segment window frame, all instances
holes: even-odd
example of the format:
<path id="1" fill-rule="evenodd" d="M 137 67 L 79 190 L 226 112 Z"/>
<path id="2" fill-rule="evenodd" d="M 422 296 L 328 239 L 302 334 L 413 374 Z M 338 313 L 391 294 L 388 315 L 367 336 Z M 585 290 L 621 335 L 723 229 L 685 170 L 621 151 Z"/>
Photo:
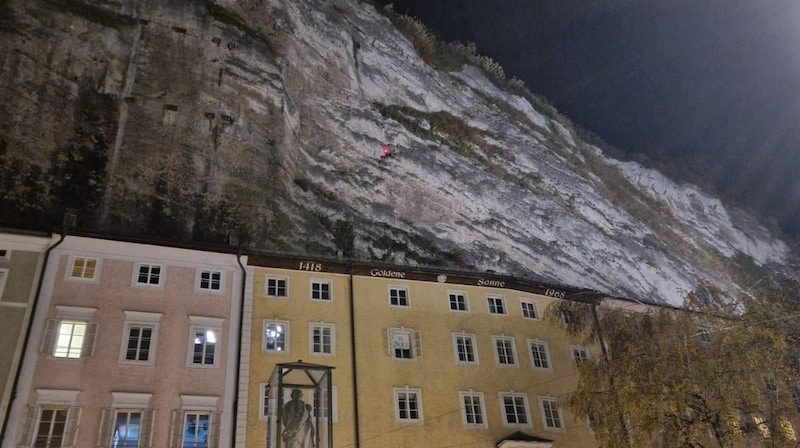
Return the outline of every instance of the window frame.
<path id="1" fill-rule="evenodd" d="M 212 369 L 219 368 L 221 364 L 220 359 L 225 348 L 224 343 L 225 339 L 223 336 L 224 319 L 201 316 L 189 316 L 190 322 L 187 345 L 186 366 L 192 368 L 199 368 Z M 194 363 L 195 348 L 196 344 L 195 339 L 197 332 L 203 332 L 205 338 L 203 341 L 204 349 L 202 353 L 203 358 L 207 357 L 207 352 L 204 347 L 208 345 L 208 335 L 210 331 L 214 336 L 215 340 L 210 343 L 214 344 L 213 355 L 213 363 L 208 363 L 204 362 L 198 363 Z"/>
<path id="2" fill-rule="evenodd" d="M 98 257 L 93 257 L 81 255 L 71 255 L 68 259 L 67 265 L 65 269 L 65 274 L 64 279 L 67 281 L 91 283 L 95 283 L 99 282 L 102 265 L 102 259 Z M 84 264 L 82 269 L 82 273 L 85 274 L 86 270 L 86 263 L 94 260 L 95 264 L 92 277 L 87 277 L 83 275 L 74 277 L 75 265 L 78 260 L 83 260 Z"/>
<path id="3" fill-rule="evenodd" d="M 477 347 L 477 339 L 475 334 L 469 333 L 461 331 L 463 332 L 456 332 L 452 333 L 452 341 L 455 360 L 457 365 L 470 366 L 479 366 L 479 361 Z M 463 338 L 471 341 L 471 345 L 473 361 L 465 361 L 460 359 L 459 343 L 458 338 Z"/>
<path id="4" fill-rule="evenodd" d="M 423 423 L 424 419 L 422 397 L 421 389 L 406 387 L 400 388 L 393 388 L 393 397 L 395 416 L 395 422 L 405 424 L 418 424 Z M 411 410 L 407 403 L 406 408 L 407 406 L 406 412 L 410 416 L 406 418 L 402 418 L 401 401 L 401 394 L 405 394 L 407 401 L 410 395 L 415 395 L 417 406 L 416 413 L 418 414 L 416 418 L 410 417 L 412 411 Z"/>
<path id="5" fill-rule="evenodd" d="M 60 435 L 61 443 L 57 445 L 53 445 L 53 430 L 57 423 L 50 419 L 49 431 L 45 442 L 47 446 L 56 446 L 63 447 L 74 446 L 74 442 L 80 410 L 73 401 L 69 404 L 63 403 L 38 403 L 32 408 L 35 415 L 33 423 L 28 431 L 22 435 L 23 442 L 29 442 L 31 447 L 37 446 L 39 436 L 41 432 L 41 427 L 43 415 L 45 411 L 66 411 L 65 417 Z"/>
<path id="6" fill-rule="evenodd" d="M 570 346 L 570 352 L 572 360 L 576 363 L 583 361 L 590 360 L 590 355 L 588 349 L 583 346 L 572 345 L 574 346 Z M 580 352 L 584 355 L 580 356 L 576 356 L 576 352 Z"/>
<path id="7" fill-rule="evenodd" d="M 264 285 L 265 296 L 273 298 L 288 299 L 289 295 L 289 281 L 288 277 L 284 276 L 266 275 Z M 275 287 L 276 295 L 269 294 L 270 288 L 269 281 L 273 279 L 276 283 Z M 281 281 L 285 284 L 283 284 L 284 295 L 277 295 L 277 293 L 280 288 L 277 282 Z"/>
<path id="8" fill-rule="evenodd" d="M 402 327 L 395 327 L 387 329 L 387 341 L 389 353 L 393 360 L 406 361 L 416 361 L 421 355 L 421 337 L 419 332 L 412 328 Z M 407 334 L 409 339 L 410 347 L 409 353 L 411 357 L 399 357 L 397 350 L 405 350 L 401 348 L 399 349 L 393 344 L 395 334 Z"/>
<path id="9" fill-rule="evenodd" d="M 336 352 L 335 348 L 336 344 L 336 337 L 335 324 L 321 321 L 317 322 L 309 322 L 308 326 L 309 330 L 309 353 L 311 356 L 324 357 L 334 357 Z M 314 350 L 314 329 L 330 329 L 330 352 L 318 352 Z M 323 348 L 324 344 L 322 344 Z"/>
<path id="10" fill-rule="evenodd" d="M 274 355 L 287 355 L 290 353 L 291 331 L 291 326 L 289 320 L 273 319 L 262 319 L 262 330 L 261 334 L 262 344 L 262 353 Z M 268 324 L 280 324 L 285 328 L 283 345 L 285 350 L 267 349 L 267 337 L 266 332 Z"/>
<path id="11" fill-rule="evenodd" d="M 520 298 L 520 306 L 521 314 L 524 319 L 535 320 L 541 320 L 541 315 L 539 311 L 538 302 L 532 299 L 526 298 Z M 534 317 L 526 316 L 527 311 L 525 305 L 529 305 L 533 308 Z"/>
<path id="12" fill-rule="evenodd" d="M 487 307 L 487 311 L 489 315 L 494 315 L 499 316 L 508 315 L 508 310 L 504 296 L 495 294 L 486 294 Z M 498 302 L 499 304 L 499 308 L 501 312 L 498 312 Z"/>
<path id="13" fill-rule="evenodd" d="M 388 298 L 390 307 L 401 308 L 410 308 L 410 296 L 408 287 L 402 286 L 392 285 L 388 285 Z M 392 303 L 393 298 L 392 293 L 397 291 L 397 293 L 403 292 L 405 297 L 401 297 L 398 293 L 398 302 L 397 304 Z M 403 305 L 403 299 L 405 302 Z"/>
<path id="14" fill-rule="evenodd" d="M 563 413 L 558 399 L 553 397 L 543 396 L 538 397 L 540 410 L 542 418 L 543 428 L 549 431 L 565 431 Z M 551 414 L 555 413 L 555 416 L 551 415 L 550 419 L 558 423 L 557 427 L 548 425 L 548 412 Z M 545 403 L 549 403 L 546 409 Z"/>
<path id="15" fill-rule="evenodd" d="M 498 394 L 499 398 L 499 404 L 502 418 L 503 426 L 511 428 L 532 428 L 532 423 L 531 414 L 527 394 L 515 392 L 501 392 Z M 513 404 L 515 411 L 514 416 L 515 422 L 509 422 L 509 416 L 506 410 L 506 398 L 510 398 L 514 400 Z M 516 412 L 519 406 L 515 400 L 520 398 L 522 399 L 522 407 L 525 413 L 524 415 L 526 422 L 524 423 L 519 423 L 519 414 Z"/>
<path id="16" fill-rule="evenodd" d="M 533 369 L 549 372 L 553 370 L 552 357 L 551 359 L 550 353 L 549 346 L 548 342 L 540 339 L 533 338 L 529 338 L 527 341 L 528 353 L 531 361 L 531 365 Z M 536 345 L 539 347 L 543 347 L 544 355 L 544 360 L 548 366 L 537 366 L 537 360 L 533 352 L 533 346 Z"/>
<path id="17" fill-rule="evenodd" d="M 310 300 L 314 302 L 321 302 L 328 303 L 333 302 L 333 286 L 332 281 L 328 280 L 320 279 L 310 279 L 310 283 L 309 296 Z M 328 298 L 324 298 L 324 292 L 322 288 L 319 290 L 320 298 L 314 298 L 315 290 L 315 285 L 327 285 L 327 292 Z"/>
<path id="18" fill-rule="evenodd" d="M 452 290 L 447 292 L 449 310 L 453 312 L 466 313 L 470 312 L 469 302 L 467 293 L 463 291 L 458 291 Z M 459 305 L 460 303 L 458 299 L 460 296 L 463 300 L 464 309 L 453 308 L 453 304 Z M 455 301 L 453 300 L 455 297 Z"/>
<path id="19" fill-rule="evenodd" d="M 196 268 L 195 293 L 208 294 L 221 295 L 225 293 L 226 285 L 226 271 L 220 269 L 206 268 Z M 204 273 L 209 273 L 209 287 L 203 289 L 203 279 L 202 277 Z M 218 279 L 219 289 L 214 289 L 210 287 L 213 285 L 213 274 L 219 274 L 219 281 Z"/>
<path id="20" fill-rule="evenodd" d="M 163 264 L 147 262 L 136 262 L 132 274 L 132 286 L 141 288 L 160 289 L 164 288 L 166 276 L 166 268 Z M 152 272 L 153 268 L 159 268 L 158 275 L 158 283 L 151 283 L 149 281 L 152 277 Z M 144 267 L 148 267 L 147 275 L 148 281 L 144 283 L 138 281 Z"/>
<path id="21" fill-rule="evenodd" d="M 187 446 L 186 436 L 188 423 L 187 418 L 191 416 L 199 417 L 203 416 L 207 416 L 207 433 L 206 435 L 207 439 L 205 445 L 199 445 L 195 444 L 195 448 L 213 448 L 214 446 L 213 442 L 216 437 L 217 439 L 219 435 L 213 434 L 215 412 L 209 410 L 187 409 L 180 410 L 181 420 L 181 426 L 180 447 L 184 447 Z"/>
<path id="22" fill-rule="evenodd" d="M 51 359 L 72 362 L 76 362 L 93 356 L 96 338 L 99 326 L 94 320 L 96 308 L 79 307 L 56 305 L 56 315 L 52 318 L 47 320 L 39 351 Z M 56 356 L 56 351 L 58 347 L 62 324 L 67 322 L 83 324 L 85 328 L 78 357 L 64 356 Z"/>
<path id="23" fill-rule="evenodd" d="M 118 363 L 122 364 L 139 365 L 154 365 L 156 357 L 158 340 L 159 324 L 162 314 L 158 313 L 131 311 L 124 311 L 125 317 L 121 340 Z M 131 360 L 127 359 L 127 352 L 130 340 L 130 332 L 131 328 L 136 326 L 141 327 L 151 327 L 151 334 L 147 360 Z"/>
<path id="24" fill-rule="evenodd" d="M 496 363 L 497 367 L 508 368 L 515 368 L 519 366 L 519 363 L 515 343 L 515 339 L 513 336 L 499 335 L 492 335 L 492 343 L 494 350 Z M 501 363 L 501 355 L 497 344 L 499 341 L 510 342 L 511 355 L 513 358 L 513 363 Z M 508 353 L 503 356 L 508 357 Z"/>
<path id="25" fill-rule="evenodd" d="M 481 392 L 470 390 L 468 391 L 459 391 L 459 400 L 461 409 L 462 423 L 465 428 L 472 429 L 483 429 L 488 428 L 487 414 L 486 414 L 484 394 Z M 466 398 L 473 400 L 477 398 L 478 402 L 479 415 L 482 421 L 481 423 L 470 423 L 468 418 Z M 470 404 L 474 412 L 475 406 L 474 402 Z"/>

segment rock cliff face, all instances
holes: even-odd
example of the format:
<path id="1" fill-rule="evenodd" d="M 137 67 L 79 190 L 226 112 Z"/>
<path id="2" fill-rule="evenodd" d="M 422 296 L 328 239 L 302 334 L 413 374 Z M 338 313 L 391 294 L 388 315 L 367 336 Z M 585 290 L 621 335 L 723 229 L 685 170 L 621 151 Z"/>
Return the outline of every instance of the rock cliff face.
<path id="1" fill-rule="evenodd" d="M 499 89 L 472 65 L 450 72 L 437 70 L 421 60 L 411 42 L 371 5 L 351 0 L 137 0 L 8 0 L 0 8 L 0 108 L 6 120 L 0 121 L 0 212 L 8 225 L 59 217 L 65 208 L 77 208 L 81 226 L 96 230 L 218 242 L 234 232 L 254 247 L 317 254 L 336 253 L 412 264 L 437 263 L 528 276 L 641 299 L 676 302 L 701 279 L 734 288 L 742 269 L 785 260 L 788 248 L 755 221 L 693 187 L 679 184 L 636 164 L 609 159 L 599 149 L 580 140 L 567 120 L 535 108 L 527 99 Z M 380 157 L 383 144 L 395 150 L 390 158 Z"/>

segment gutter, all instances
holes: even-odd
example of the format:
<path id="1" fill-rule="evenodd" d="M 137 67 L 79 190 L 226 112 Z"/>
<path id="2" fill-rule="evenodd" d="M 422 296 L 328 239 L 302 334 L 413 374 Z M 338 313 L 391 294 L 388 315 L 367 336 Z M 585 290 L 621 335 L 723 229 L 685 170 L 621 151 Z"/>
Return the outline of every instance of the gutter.
<path id="1" fill-rule="evenodd" d="M 21 353 L 21 358 L 15 370 L 13 383 L 9 400 L 4 417 L 2 429 L 0 431 L 0 446 L 4 442 L 13 404 L 17 396 L 17 389 L 25 356 L 30 340 L 32 329 L 32 322 L 35 317 L 40 297 L 46 270 L 51 252 L 64 241 L 66 234 L 66 228 L 64 227 L 61 232 L 59 240 L 50 246 L 46 250 L 33 301 L 31 304 L 31 308 L 23 342 Z"/>
<path id="2" fill-rule="evenodd" d="M 231 441 L 230 448 L 235 448 L 236 444 L 236 438 L 238 414 L 238 409 L 240 382 L 241 360 L 241 351 L 243 336 L 243 332 L 242 328 L 244 315 L 246 276 L 246 270 L 241 261 L 242 254 L 241 247 L 238 247 L 236 255 L 238 264 L 242 272 L 242 276 L 240 290 L 240 308 L 238 326 L 237 347 L 237 351 L 235 369 L 235 385 L 232 409 L 232 416 Z"/>
<path id="3" fill-rule="evenodd" d="M 352 263 L 349 267 L 349 289 L 350 311 L 351 339 L 351 350 L 352 354 L 351 358 L 352 366 L 353 394 L 355 431 L 355 439 L 354 448 L 360 448 L 360 438 L 359 419 L 357 370 L 356 349 L 355 317 L 354 304 L 353 275 Z"/>

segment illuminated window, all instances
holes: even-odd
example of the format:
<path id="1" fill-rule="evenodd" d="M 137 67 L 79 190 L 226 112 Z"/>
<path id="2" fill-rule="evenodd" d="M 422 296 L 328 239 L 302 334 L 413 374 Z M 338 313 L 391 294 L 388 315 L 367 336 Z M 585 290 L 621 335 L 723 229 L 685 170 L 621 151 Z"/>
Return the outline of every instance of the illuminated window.
<path id="1" fill-rule="evenodd" d="M 72 258 L 72 265 L 69 278 L 74 279 L 95 280 L 98 268 L 99 260 L 95 258 L 79 257 L 77 256 Z"/>
<path id="2" fill-rule="evenodd" d="M 263 327 L 264 336 L 263 347 L 263 352 L 277 354 L 287 354 L 289 346 L 289 322 L 278 320 L 263 320 Z"/>
<path id="3" fill-rule="evenodd" d="M 192 367 L 216 367 L 218 364 L 218 344 L 222 343 L 222 328 L 224 319 L 218 318 L 195 316 L 189 316 L 191 321 L 189 347 L 187 366 Z"/>
<path id="4" fill-rule="evenodd" d="M 211 420 L 212 416 L 210 412 L 184 411 L 182 442 L 181 448 L 210 448 L 209 441 L 212 440 Z"/>

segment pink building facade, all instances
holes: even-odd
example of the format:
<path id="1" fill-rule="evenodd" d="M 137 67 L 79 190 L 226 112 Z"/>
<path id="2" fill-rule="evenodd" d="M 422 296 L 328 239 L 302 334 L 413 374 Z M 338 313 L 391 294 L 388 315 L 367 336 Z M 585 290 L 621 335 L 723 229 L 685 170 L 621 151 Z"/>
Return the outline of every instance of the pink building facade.
<path id="1" fill-rule="evenodd" d="M 229 446 L 233 425 L 233 407 L 235 398 L 242 285 L 242 266 L 248 262 L 234 254 L 74 236 L 68 236 L 53 251 L 44 275 L 44 282 L 22 366 L 17 397 L 11 408 L 8 433 L 1 448 L 66 446 L 73 447 L 145 448 L 150 447 L 210 448 Z"/>

